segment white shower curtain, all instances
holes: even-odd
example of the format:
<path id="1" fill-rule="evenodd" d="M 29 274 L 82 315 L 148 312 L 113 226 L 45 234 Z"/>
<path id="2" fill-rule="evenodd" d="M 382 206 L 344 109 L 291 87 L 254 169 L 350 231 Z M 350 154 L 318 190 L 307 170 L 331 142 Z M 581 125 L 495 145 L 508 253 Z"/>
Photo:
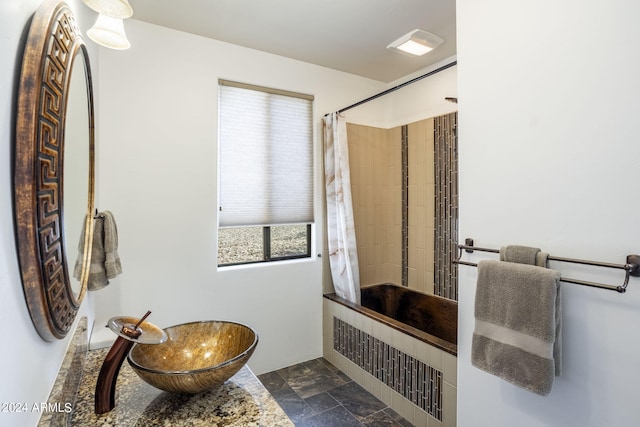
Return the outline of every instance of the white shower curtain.
<path id="1" fill-rule="evenodd" d="M 351 194 L 346 124 L 343 118 L 337 113 L 333 113 L 324 117 L 324 160 L 327 209 L 328 245 L 330 267 L 335 291 L 338 296 L 359 304 L 360 300 L 360 290 L 358 260 Z"/>

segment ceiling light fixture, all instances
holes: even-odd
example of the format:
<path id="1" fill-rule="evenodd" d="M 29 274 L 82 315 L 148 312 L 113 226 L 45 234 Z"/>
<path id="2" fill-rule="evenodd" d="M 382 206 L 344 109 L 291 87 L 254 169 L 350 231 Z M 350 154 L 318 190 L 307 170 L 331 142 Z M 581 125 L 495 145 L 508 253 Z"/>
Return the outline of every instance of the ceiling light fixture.
<path id="1" fill-rule="evenodd" d="M 96 43 L 105 47 L 117 50 L 127 50 L 131 45 L 126 36 L 124 29 L 124 24 L 122 19 L 116 18 L 101 14 L 99 14 L 95 24 L 87 32 L 87 36 Z"/>
<path id="2" fill-rule="evenodd" d="M 123 19 L 130 18 L 133 14 L 133 10 L 127 0 L 82 0 L 84 4 L 93 10 L 99 13 L 98 17 L 95 23 L 87 32 L 87 36 L 92 40 L 98 44 L 105 47 L 118 50 L 123 50 L 128 49 L 131 45 L 126 36 L 124 29 Z"/>
<path id="3" fill-rule="evenodd" d="M 127 0 L 82 0 L 84 4 L 99 14 L 106 15 L 115 18 L 125 19 L 130 18 L 133 14 L 133 10 Z"/>
<path id="4" fill-rule="evenodd" d="M 397 50 L 411 55 L 418 56 L 424 55 L 439 46 L 444 41 L 441 37 L 423 30 L 417 29 L 408 33 L 391 43 L 387 47 L 388 49 Z"/>

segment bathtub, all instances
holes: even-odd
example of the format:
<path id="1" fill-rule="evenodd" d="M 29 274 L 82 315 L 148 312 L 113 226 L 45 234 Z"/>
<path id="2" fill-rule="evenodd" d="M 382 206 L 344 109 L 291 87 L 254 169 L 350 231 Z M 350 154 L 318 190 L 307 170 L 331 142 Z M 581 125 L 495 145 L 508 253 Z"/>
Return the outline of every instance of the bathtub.
<path id="1" fill-rule="evenodd" d="M 361 288 L 361 305 L 348 302 L 333 293 L 324 295 L 323 302 L 323 351 L 324 357 L 410 422 L 419 426 L 456 426 L 457 340 L 457 302 L 415 291 L 408 288 L 391 284 L 381 284 Z"/>

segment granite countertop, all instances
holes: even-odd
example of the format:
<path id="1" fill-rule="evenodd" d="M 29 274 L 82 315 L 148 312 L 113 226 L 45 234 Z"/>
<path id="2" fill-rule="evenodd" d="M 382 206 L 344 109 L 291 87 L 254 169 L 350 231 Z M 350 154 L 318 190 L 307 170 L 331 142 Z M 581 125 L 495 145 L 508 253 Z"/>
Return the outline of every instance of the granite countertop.
<path id="1" fill-rule="evenodd" d="M 100 368 L 109 349 L 99 349 L 88 352 L 82 377 L 70 425 L 86 427 L 93 426 L 107 427 L 148 426 L 244 426 L 290 426 L 294 425 L 266 389 L 249 368 L 245 366 L 227 382 L 215 390 L 195 395 L 181 395 L 168 393 L 155 388 L 141 380 L 125 360 L 121 368 L 116 387 L 116 407 L 108 413 L 99 415 L 94 414 L 95 385 Z"/>

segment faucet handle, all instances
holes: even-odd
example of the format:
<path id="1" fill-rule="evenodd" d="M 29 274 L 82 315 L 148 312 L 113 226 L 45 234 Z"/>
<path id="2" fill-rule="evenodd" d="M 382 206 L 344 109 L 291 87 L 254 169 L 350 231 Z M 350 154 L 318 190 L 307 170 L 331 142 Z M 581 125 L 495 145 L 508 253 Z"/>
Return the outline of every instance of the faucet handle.
<path id="1" fill-rule="evenodd" d="M 142 319 L 131 317 L 120 316 L 109 319 L 107 325 L 115 334 L 128 340 L 144 344 L 160 344 L 164 342 L 168 339 L 166 332 L 160 328 Z"/>

